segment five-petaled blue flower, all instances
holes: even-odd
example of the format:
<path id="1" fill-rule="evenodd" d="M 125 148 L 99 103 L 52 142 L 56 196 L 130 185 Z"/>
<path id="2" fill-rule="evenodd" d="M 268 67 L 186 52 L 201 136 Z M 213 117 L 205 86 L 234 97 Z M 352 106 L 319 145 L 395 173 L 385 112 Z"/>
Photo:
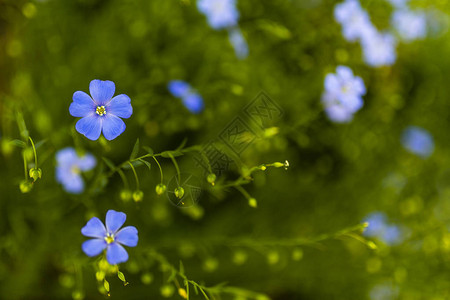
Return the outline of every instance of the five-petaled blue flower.
<path id="1" fill-rule="evenodd" d="M 363 80 L 359 77 L 354 75 L 351 69 L 345 66 L 338 66 L 336 69 L 336 74 L 331 73 L 326 75 L 324 84 L 325 86 L 325 91 L 322 97 L 322 102 L 325 108 L 325 111 L 331 121 L 343 123 L 351 121 L 354 113 L 363 107 L 363 101 L 362 96 L 367 92 Z"/>
<path id="2" fill-rule="evenodd" d="M 237 25 L 239 17 L 239 12 L 236 7 L 236 0 L 199 0 L 197 3 L 198 10 L 206 16 L 209 24 L 212 28 L 217 29 L 227 28 L 232 27 Z"/>
<path id="3" fill-rule="evenodd" d="M 415 126 L 410 126 L 404 130 L 402 134 L 401 141 L 405 149 L 412 153 L 417 155 L 423 158 L 427 158 L 433 153 L 434 149 L 434 143 L 433 138 L 429 132 L 422 128 Z"/>
<path id="4" fill-rule="evenodd" d="M 115 91 L 115 84 L 111 81 L 103 81 L 95 79 L 91 81 L 89 89 L 92 98 L 87 94 L 81 91 L 74 92 L 73 101 L 70 106 L 69 110 L 71 115 L 75 117 L 83 117 L 76 124 L 76 130 L 91 140 L 98 140 L 102 131 L 104 136 L 108 140 L 113 140 L 125 131 L 126 125 L 120 118 L 129 118 L 133 111 L 130 98 L 126 94 L 121 94 L 113 98 Z"/>
<path id="5" fill-rule="evenodd" d="M 180 80 L 173 80 L 169 82 L 168 87 L 169 92 L 174 96 L 181 99 L 185 107 L 190 111 L 195 114 L 199 113 L 203 110 L 204 106 L 203 99 L 187 82 Z"/>
<path id="6" fill-rule="evenodd" d="M 393 224 L 389 224 L 387 220 L 387 216 L 382 212 L 373 212 L 366 217 L 363 221 L 368 223 L 368 226 L 364 232 L 364 236 L 373 238 L 377 238 L 382 241 L 388 245 L 395 245 L 401 243 L 404 239 L 405 235 L 403 230 L 398 226 Z"/>
<path id="7" fill-rule="evenodd" d="M 398 33 L 403 40 L 407 42 L 426 37 L 427 31 L 427 18 L 424 12 L 419 10 L 415 11 L 406 8 L 397 10 L 393 13 L 391 22 Z"/>
<path id="8" fill-rule="evenodd" d="M 94 217 L 88 221 L 86 225 L 81 229 L 81 233 L 85 236 L 95 238 L 85 241 L 82 245 L 82 249 L 88 256 L 92 257 L 100 254 L 104 250 L 106 249 L 106 258 L 109 264 L 114 265 L 128 261 L 128 253 L 122 245 L 130 247 L 135 247 L 138 242 L 138 232 L 135 226 L 128 226 L 120 229 L 125 222 L 126 218 L 126 214 L 122 212 L 118 212 L 113 210 L 109 210 L 106 215 L 106 228 L 104 225 L 97 217 Z"/>
<path id="9" fill-rule="evenodd" d="M 92 169 L 96 166 L 96 160 L 94 156 L 90 154 L 86 154 L 83 156 L 79 156 L 74 148 L 67 147 L 57 152 L 56 157 L 57 162 L 56 171 L 56 178 L 57 182 L 61 183 L 66 191 L 73 194 L 80 194 L 84 189 L 84 182 L 81 176 L 81 171 L 88 171 Z"/>
<path id="10" fill-rule="evenodd" d="M 359 0 L 347 0 L 343 2 L 336 5 L 334 10 L 334 14 L 336 21 L 342 25 L 343 35 L 348 41 L 353 41 L 364 38 L 365 34 L 369 30 L 373 27 L 368 14 L 361 6 Z"/>

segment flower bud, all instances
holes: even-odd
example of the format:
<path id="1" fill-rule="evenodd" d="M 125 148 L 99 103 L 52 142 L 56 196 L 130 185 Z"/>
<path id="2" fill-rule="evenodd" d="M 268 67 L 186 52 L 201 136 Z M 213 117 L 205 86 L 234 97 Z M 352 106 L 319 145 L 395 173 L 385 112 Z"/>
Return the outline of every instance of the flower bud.
<path id="1" fill-rule="evenodd" d="M 179 288 L 178 291 L 179 294 L 182 298 L 187 299 L 187 293 L 185 289 L 181 288 Z"/>
<path id="2" fill-rule="evenodd" d="M 207 181 L 213 185 L 214 186 L 216 178 L 216 175 L 214 173 L 210 173 L 209 175 L 208 173 L 207 180 Z"/>
<path id="3" fill-rule="evenodd" d="M 257 206 L 257 200 L 255 198 L 252 198 L 248 199 L 248 205 L 251 207 L 256 208 Z"/>
<path id="4" fill-rule="evenodd" d="M 273 166 L 277 168 L 284 167 L 285 165 L 284 164 L 279 162 L 275 162 L 274 164 L 273 162 Z"/>
<path id="5" fill-rule="evenodd" d="M 174 192 L 176 197 L 179 199 L 183 198 L 184 194 L 184 189 L 180 186 L 176 188 Z"/>
<path id="6" fill-rule="evenodd" d="M 174 288 L 173 286 L 169 284 L 164 284 L 166 285 L 161 286 L 160 291 L 161 295 L 166 298 L 170 298 L 173 294 L 174 292 Z"/>
<path id="7" fill-rule="evenodd" d="M 155 189 L 157 194 L 158 195 L 162 195 L 166 190 L 166 186 L 163 184 L 161 183 L 157 185 Z"/>
<path id="8" fill-rule="evenodd" d="M 135 190 L 137 191 L 134 191 L 132 196 L 134 201 L 137 202 L 139 202 L 143 200 L 144 195 L 143 191 L 139 190 Z"/>
<path id="9" fill-rule="evenodd" d="M 33 177 L 34 183 L 38 178 L 39 180 L 42 176 L 42 170 L 39 168 L 31 168 L 29 172 L 29 175 L 32 179 Z"/>
<path id="10" fill-rule="evenodd" d="M 271 127 L 264 130 L 264 136 L 267 137 L 271 137 L 279 133 L 279 128 L 277 127 Z"/>
<path id="11" fill-rule="evenodd" d="M 19 186 L 20 190 L 22 193 L 26 193 L 30 192 L 33 186 L 33 184 L 27 180 L 23 180 L 23 182 L 22 180 Z"/>
<path id="12" fill-rule="evenodd" d="M 262 166 L 259 166 L 259 169 L 263 171 L 264 171 L 268 168 L 264 165 L 260 165 Z"/>
<path id="13" fill-rule="evenodd" d="M 131 191 L 127 189 L 125 189 L 120 192 L 120 196 L 121 200 L 124 200 L 122 201 L 126 202 L 132 199 L 133 196 Z"/>

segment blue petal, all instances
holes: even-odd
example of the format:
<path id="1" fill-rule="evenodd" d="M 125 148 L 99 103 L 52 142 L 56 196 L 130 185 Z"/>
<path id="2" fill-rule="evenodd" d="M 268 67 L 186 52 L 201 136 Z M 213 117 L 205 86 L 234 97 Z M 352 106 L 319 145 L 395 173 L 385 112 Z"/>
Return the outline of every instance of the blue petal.
<path id="1" fill-rule="evenodd" d="M 106 109 L 107 114 L 112 114 L 119 117 L 124 118 L 128 118 L 132 115 L 133 111 L 131 104 L 130 105 L 131 100 L 127 95 L 123 94 L 122 94 L 115 97 L 107 104 Z"/>
<path id="2" fill-rule="evenodd" d="M 138 241 L 138 232 L 135 226 L 127 226 L 120 230 L 115 236 L 115 240 L 119 243 L 125 245 L 125 246 L 134 247 L 137 245 Z"/>
<path id="3" fill-rule="evenodd" d="M 88 171 L 92 169 L 96 166 L 96 158 L 92 155 L 88 153 L 78 159 L 77 165 L 81 171 Z"/>
<path id="4" fill-rule="evenodd" d="M 188 95 L 191 89 L 190 85 L 187 82 L 179 80 L 173 80 L 169 82 L 168 87 L 169 92 L 174 96 L 180 98 L 184 97 Z"/>
<path id="5" fill-rule="evenodd" d="M 68 147 L 58 151 L 56 154 L 56 158 L 58 166 L 69 166 L 73 164 L 77 159 L 77 155 L 75 149 L 70 147 Z"/>
<path id="6" fill-rule="evenodd" d="M 98 238 L 104 238 L 106 235 L 106 229 L 102 222 L 96 217 L 92 217 L 81 230 L 81 232 L 84 236 Z"/>
<path id="7" fill-rule="evenodd" d="M 85 93 L 81 91 L 78 91 L 73 94 L 73 101 L 70 106 L 69 109 L 70 114 L 75 117 L 84 117 L 89 115 L 90 114 L 94 113 L 96 105 L 95 104 L 91 97 Z"/>
<path id="8" fill-rule="evenodd" d="M 84 182 L 81 176 L 70 171 L 68 171 L 72 173 L 70 174 L 65 176 L 64 181 L 62 181 L 63 186 L 65 191 L 72 194 L 79 194 L 83 192 L 84 190 Z"/>
<path id="9" fill-rule="evenodd" d="M 102 125 L 102 118 L 97 115 L 93 115 L 82 118 L 76 124 L 76 130 L 91 140 L 96 140 L 100 137 Z"/>
<path id="10" fill-rule="evenodd" d="M 91 257 L 95 256 L 101 253 L 107 246 L 107 244 L 105 240 L 101 239 L 92 239 L 85 241 L 82 245 L 82 249 L 85 254 Z"/>
<path id="11" fill-rule="evenodd" d="M 200 112 L 204 109 L 203 100 L 201 96 L 197 94 L 191 94 L 182 99 L 184 106 L 193 113 L 195 114 Z"/>
<path id="12" fill-rule="evenodd" d="M 90 93 L 92 97 L 97 104 L 98 105 L 105 105 L 113 96 L 115 92 L 115 84 L 111 81 L 104 81 L 96 79 L 91 81 L 89 89 L 90 89 Z"/>
<path id="13" fill-rule="evenodd" d="M 118 117 L 112 114 L 108 114 L 103 117 L 104 118 L 103 125 L 103 133 L 104 137 L 108 140 L 112 140 L 119 136 L 119 135 L 123 133 L 126 128 L 126 126 L 124 122 Z"/>
<path id="14" fill-rule="evenodd" d="M 108 211 L 106 215 L 106 227 L 109 233 L 115 234 L 118 229 L 125 223 L 126 219 L 126 214 L 122 212 L 118 212 L 113 210 L 108 210 Z"/>
<path id="15" fill-rule="evenodd" d="M 124 262 L 128 261 L 128 254 L 126 250 L 120 245 L 116 243 L 113 243 L 108 246 L 106 257 L 109 264 L 114 265 Z"/>
<path id="16" fill-rule="evenodd" d="M 324 81 L 325 89 L 328 92 L 334 93 L 337 92 L 340 88 L 340 84 L 338 79 L 336 75 L 334 74 L 327 74 L 325 78 L 325 83 Z"/>
<path id="17" fill-rule="evenodd" d="M 230 30 L 229 35 L 229 39 L 235 51 L 236 56 L 240 59 L 243 59 L 247 57 L 249 52 L 248 45 L 240 29 L 235 28 L 235 29 Z"/>

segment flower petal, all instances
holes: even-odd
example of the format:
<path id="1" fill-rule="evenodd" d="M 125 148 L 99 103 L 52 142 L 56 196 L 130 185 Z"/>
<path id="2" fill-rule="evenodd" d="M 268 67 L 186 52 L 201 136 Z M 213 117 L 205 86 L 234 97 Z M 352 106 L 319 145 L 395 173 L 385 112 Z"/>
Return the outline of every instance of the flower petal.
<path id="1" fill-rule="evenodd" d="M 57 162 L 58 166 L 62 166 L 62 167 L 66 166 L 70 166 L 76 161 L 77 157 L 76 151 L 74 148 L 68 147 L 63 149 L 62 149 L 57 152 L 56 157 Z"/>
<path id="2" fill-rule="evenodd" d="M 96 140 L 100 137 L 102 126 L 102 118 L 96 115 L 90 115 L 79 120 L 76 124 L 76 130 L 91 140 Z"/>
<path id="3" fill-rule="evenodd" d="M 88 171 L 95 167 L 97 162 L 96 163 L 96 158 L 91 154 L 88 153 L 78 159 L 77 165 L 81 171 Z"/>
<path id="4" fill-rule="evenodd" d="M 328 92 L 334 93 L 338 90 L 340 89 L 340 84 L 338 79 L 335 74 L 327 74 L 325 78 L 325 90 Z"/>
<path id="5" fill-rule="evenodd" d="M 79 174 L 73 173 L 73 172 L 69 170 L 70 173 L 69 173 L 63 177 L 63 181 L 61 182 L 63 185 L 65 191 L 72 194 L 81 194 L 84 190 L 84 183 L 83 179 Z"/>
<path id="6" fill-rule="evenodd" d="M 121 94 L 111 99 L 111 101 L 107 104 L 106 108 L 106 112 L 122 118 L 128 118 L 132 115 L 133 111 L 131 104 L 131 100 L 127 95 L 123 94 Z"/>
<path id="7" fill-rule="evenodd" d="M 103 133 L 104 137 L 108 140 L 112 140 L 119 136 L 119 135 L 123 133 L 126 127 L 125 123 L 118 117 L 112 114 L 108 113 L 103 117 Z"/>
<path id="8" fill-rule="evenodd" d="M 169 82 L 168 87 L 169 92 L 174 96 L 180 98 L 187 96 L 191 89 L 190 85 L 186 82 L 181 80 L 173 80 Z"/>
<path id="9" fill-rule="evenodd" d="M 90 114 L 94 111 L 96 106 L 95 103 L 89 95 L 81 91 L 78 91 L 73 94 L 73 101 L 70 106 L 69 109 L 70 114 L 75 117 L 84 117 Z"/>
<path id="10" fill-rule="evenodd" d="M 93 239 L 85 241 L 82 245 L 82 249 L 84 253 L 90 257 L 91 257 L 95 256 L 101 253 L 107 246 L 107 244 L 105 240 L 101 239 Z"/>
<path id="11" fill-rule="evenodd" d="M 185 107 L 193 113 L 195 114 L 199 113 L 203 110 L 204 106 L 203 100 L 201 96 L 197 94 L 189 94 L 189 95 L 183 98 L 182 101 Z"/>
<path id="12" fill-rule="evenodd" d="M 111 81 L 104 81 L 96 79 L 90 82 L 90 93 L 97 105 L 105 105 L 113 96 L 115 92 L 115 84 Z"/>
<path id="13" fill-rule="evenodd" d="M 120 245 L 116 243 L 113 243 L 108 246 L 106 257 L 109 264 L 114 265 L 124 262 L 128 261 L 128 254 L 126 250 Z"/>
<path id="14" fill-rule="evenodd" d="M 104 238 L 106 235 L 106 229 L 102 222 L 96 217 L 92 217 L 81 230 L 81 232 L 84 236 L 98 238 Z"/>
<path id="15" fill-rule="evenodd" d="M 110 233 L 115 234 L 118 229 L 125 223 L 126 219 L 126 214 L 122 212 L 118 212 L 114 210 L 108 210 L 108 211 L 106 215 L 106 226 L 108 233 Z"/>
<path id="16" fill-rule="evenodd" d="M 138 232 L 135 226 L 127 226 L 120 230 L 115 236 L 115 240 L 119 243 L 125 245 L 125 246 L 134 247 L 137 245 L 138 241 Z"/>

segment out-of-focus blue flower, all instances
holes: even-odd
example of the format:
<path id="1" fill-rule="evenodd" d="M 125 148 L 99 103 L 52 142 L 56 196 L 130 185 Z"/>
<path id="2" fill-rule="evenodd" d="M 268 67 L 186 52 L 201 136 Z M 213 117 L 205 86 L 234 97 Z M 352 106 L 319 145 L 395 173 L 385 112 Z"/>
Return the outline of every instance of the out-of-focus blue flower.
<path id="1" fill-rule="evenodd" d="M 103 81 L 95 79 L 91 81 L 89 87 L 92 98 L 87 94 L 81 91 L 74 92 L 73 101 L 69 108 L 70 114 L 75 117 L 82 117 L 76 124 L 76 130 L 91 140 L 98 140 L 102 131 L 104 136 L 108 140 L 113 140 L 125 131 L 126 126 L 121 118 L 129 118 L 133 111 L 130 98 L 124 94 L 117 95 L 113 98 L 115 91 L 115 84 L 111 81 Z"/>
<path id="2" fill-rule="evenodd" d="M 375 29 L 366 33 L 362 40 L 362 43 L 364 58 L 365 61 L 368 65 L 376 67 L 381 66 L 388 66 L 394 64 L 396 60 L 396 48 L 397 42 L 394 36 L 388 33 L 380 33 Z"/>
<path id="3" fill-rule="evenodd" d="M 220 29 L 233 27 L 237 25 L 239 17 L 239 12 L 236 7 L 236 0 L 198 0 L 197 3 L 198 10 L 206 16 L 209 24 L 213 29 Z"/>
<path id="4" fill-rule="evenodd" d="M 336 69 L 336 74 L 331 73 L 326 75 L 324 84 L 325 86 L 325 91 L 322 97 L 322 102 L 325 108 L 325 111 L 330 119 L 335 122 L 342 122 L 340 123 L 351 121 L 354 113 L 363 107 L 363 101 L 362 96 L 367 92 L 363 80 L 359 77 L 354 75 L 351 69 L 345 66 L 338 66 Z"/>
<path id="5" fill-rule="evenodd" d="M 402 134 L 401 141 L 405 149 L 406 149 L 412 153 L 424 158 L 428 157 L 433 153 L 434 149 L 434 142 L 433 138 L 429 132 L 422 128 L 415 126 L 410 126 L 404 130 Z"/>
<path id="6" fill-rule="evenodd" d="M 399 9 L 393 13 L 391 22 L 393 26 L 396 30 L 402 39 L 406 41 L 410 41 L 426 37 L 427 31 L 427 18 L 425 13 L 421 11 L 414 11 L 404 8 L 406 9 Z"/>
<path id="7" fill-rule="evenodd" d="M 90 154 L 85 154 L 84 156 L 80 156 L 76 153 L 75 149 L 69 147 L 61 150 L 57 152 L 56 157 L 57 162 L 56 173 L 56 178 L 57 182 L 61 183 L 66 191 L 70 193 L 77 194 L 83 192 L 84 188 L 84 182 L 81 176 L 81 172 L 85 172 L 93 169 L 96 165 L 96 160 L 94 156 Z"/>
<path id="8" fill-rule="evenodd" d="M 174 96 L 181 99 L 184 106 L 190 111 L 195 114 L 200 113 L 204 108 L 204 104 L 203 99 L 187 82 L 179 80 L 173 80 L 169 82 L 168 87 L 169 92 Z"/>
<path id="9" fill-rule="evenodd" d="M 410 0 L 388 0 L 388 2 L 390 2 L 393 7 L 398 8 L 402 8 L 406 7 L 409 1 Z"/>
<path id="10" fill-rule="evenodd" d="M 390 224 L 388 222 L 387 217 L 384 213 L 380 212 L 373 212 L 366 217 L 363 221 L 368 223 L 368 226 L 365 230 L 363 234 L 367 237 L 376 238 L 382 241 L 388 245 L 395 245 L 403 242 L 404 234 L 402 230 L 399 226 Z"/>
<path id="11" fill-rule="evenodd" d="M 384 284 L 379 284 L 374 286 L 371 290 L 369 294 L 370 300 L 388 300 L 397 299 L 398 297 L 399 291 L 398 287 L 395 286 L 391 283 L 382 283 Z"/>
<path id="12" fill-rule="evenodd" d="M 236 28 L 234 28 L 229 31 L 229 39 L 235 51 L 236 56 L 240 59 L 243 59 L 247 57 L 249 52 L 248 45 L 240 29 Z"/>
<path id="13" fill-rule="evenodd" d="M 343 32 L 343 36 L 349 41 L 354 41 L 360 39 L 364 36 L 366 31 L 370 30 L 371 27 L 373 27 L 368 14 L 361 6 L 359 0 L 347 0 L 344 2 L 340 3 L 335 6 L 334 13 L 335 18 L 337 22 L 341 24 Z"/>
<path id="14" fill-rule="evenodd" d="M 118 212 L 113 210 L 107 210 L 105 226 L 97 217 L 94 217 L 88 221 L 86 225 L 81 230 L 81 232 L 84 236 L 94 238 L 86 241 L 82 245 L 82 250 L 90 257 L 96 256 L 106 249 L 106 258 L 109 264 L 114 265 L 128 261 L 128 253 L 122 245 L 130 247 L 135 247 L 138 242 L 138 232 L 135 226 L 128 226 L 121 229 L 126 220 L 126 214 L 122 212 Z"/>

